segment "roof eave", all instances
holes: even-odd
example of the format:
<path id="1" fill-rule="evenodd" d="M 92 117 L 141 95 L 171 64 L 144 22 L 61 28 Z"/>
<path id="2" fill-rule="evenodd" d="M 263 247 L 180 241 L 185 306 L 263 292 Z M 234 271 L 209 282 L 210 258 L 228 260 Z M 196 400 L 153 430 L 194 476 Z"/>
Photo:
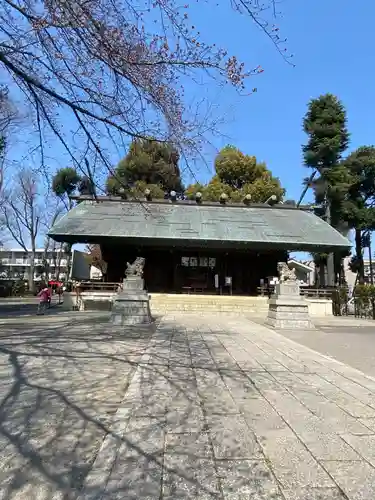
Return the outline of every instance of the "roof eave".
<path id="1" fill-rule="evenodd" d="M 276 249 L 294 251 L 306 251 L 311 252 L 315 251 L 328 252 L 335 252 L 350 249 L 350 244 L 321 244 L 317 244 L 310 242 L 299 243 L 288 241 L 281 242 L 277 241 L 266 242 L 262 241 L 243 241 L 213 240 L 169 238 L 150 238 L 102 235 L 87 235 L 83 234 L 79 235 L 55 234 L 51 232 L 47 234 L 54 240 L 58 242 L 64 242 L 73 244 L 78 243 L 102 243 L 111 240 L 117 243 L 132 244 L 142 246 L 152 246 L 187 247 L 194 248 L 201 247 L 205 248 L 252 249 L 256 250 L 258 249 L 271 250 Z"/>

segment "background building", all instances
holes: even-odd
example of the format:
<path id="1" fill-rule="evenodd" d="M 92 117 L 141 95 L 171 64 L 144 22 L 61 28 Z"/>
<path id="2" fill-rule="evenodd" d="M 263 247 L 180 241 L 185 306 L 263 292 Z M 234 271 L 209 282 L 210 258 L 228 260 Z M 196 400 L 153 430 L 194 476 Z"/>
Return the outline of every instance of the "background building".
<path id="1" fill-rule="evenodd" d="M 41 280 L 45 273 L 44 265 L 46 260 L 47 266 L 47 275 L 48 279 L 58 279 L 62 280 L 66 279 L 67 267 L 67 256 L 63 249 L 51 249 L 46 252 L 44 248 L 36 249 L 34 280 Z M 0 248 L 0 278 L 5 279 L 28 279 L 30 266 L 30 260 L 29 253 L 19 248 L 10 249 Z"/>
<path id="2" fill-rule="evenodd" d="M 75 249 L 72 251 L 71 270 L 71 278 L 75 280 L 101 280 L 103 276 L 102 272 L 97 268 L 91 264 L 90 254 L 86 252 Z"/>
<path id="3" fill-rule="evenodd" d="M 289 268 L 294 269 L 296 274 L 296 276 L 301 285 L 308 286 L 314 286 L 314 274 L 315 269 L 311 262 L 303 262 L 293 259 L 289 259 L 288 264 Z"/>

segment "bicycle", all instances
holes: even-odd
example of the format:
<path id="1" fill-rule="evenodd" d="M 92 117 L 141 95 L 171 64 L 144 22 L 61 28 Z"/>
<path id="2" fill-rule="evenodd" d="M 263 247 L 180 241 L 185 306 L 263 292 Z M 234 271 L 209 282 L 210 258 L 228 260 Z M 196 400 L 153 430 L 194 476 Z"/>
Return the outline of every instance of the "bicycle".
<path id="1" fill-rule="evenodd" d="M 41 301 L 43 302 L 39 302 L 37 310 L 37 315 L 44 315 L 46 310 L 49 305 L 49 302 L 47 301 Z"/>

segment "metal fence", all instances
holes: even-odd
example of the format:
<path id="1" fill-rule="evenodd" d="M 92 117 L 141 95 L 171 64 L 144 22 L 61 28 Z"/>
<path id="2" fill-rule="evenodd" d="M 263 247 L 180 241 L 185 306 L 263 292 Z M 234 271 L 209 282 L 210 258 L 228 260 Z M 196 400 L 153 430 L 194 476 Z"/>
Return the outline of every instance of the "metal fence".
<path id="1" fill-rule="evenodd" d="M 354 292 L 352 297 L 349 297 L 347 289 L 336 289 L 332 294 L 332 300 L 333 314 L 336 316 L 352 316 L 360 318 L 375 319 L 375 297 L 369 294 L 367 295 Z"/>
<path id="2" fill-rule="evenodd" d="M 300 286 L 300 295 L 308 298 L 312 298 L 331 299 L 332 297 L 332 293 L 336 290 L 333 288 L 319 288 L 303 286 Z M 263 296 L 270 296 L 274 293 L 275 287 L 273 284 L 268 286 L 262 286 L 257 288 L 258 295 Z"/>

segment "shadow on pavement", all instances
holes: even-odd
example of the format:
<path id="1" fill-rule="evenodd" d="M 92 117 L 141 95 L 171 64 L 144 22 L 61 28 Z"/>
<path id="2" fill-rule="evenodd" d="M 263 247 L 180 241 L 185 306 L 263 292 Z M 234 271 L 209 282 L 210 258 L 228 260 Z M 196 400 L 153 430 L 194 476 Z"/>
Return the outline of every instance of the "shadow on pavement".
<path id="1" fill-rule="evenodd" d="M 10 302 L 6 303 L 7 302 L 0 303 L 0 319 L 11 317 L 23 316 L 28 315 L 36 315 L 38 306 L 38 300 L 35 298 L 35 302 L 15 303 Z M 46 310 L 46 315 L 54 315 L 59 314 L 62 312 L 66 312 L 66 307 L 65 310 L 63 304 L 59 304 L 55 303 L 57 304 L 52 304 L 50 308 Z"/>
<path id="2" fill-rule="evenodd" d="M 2 499 L 24 498 L 69 499 L 77 498 L 104 438 L 110 436 L 121 450 L 118 466 L 109 468 L 118 478 L 107 484 L 108 478 L 103 476 L 98 486 L 88 486 L 86 498 L 126 499 L 159 498 L 161 493 L 161 474 L 168 478 L 175 485 L 182 481 L 206 498 L 223 498 L 217 486 L 218 480 L 213 469 L 205 469 L 201 454 L 193 454 L 188 446 L 182 447 L 181 442 L 170 440 L 167 446 L 169 461 L 163 459 L 167 426 L 177 426 L 191 432 L 189 420 L 194 412 L 201 411 L 195 374 L 197 369 L 206 388 L 214 392 L 221 370 L 213 361 L 209 345 L 202 336 L 188 336 L 183 326 L 172 324 L 153 334 L 149 329 L 130 328 L 119 330 L 94 318 L 88 323 L 83 319 L 68 325 L 30 325 L 25 321 L 22 328 L 18 325 L 3 325 L 0 330 L 0 447 L 2 462 L 0 469 L 0 495 Z M 121 403 L 142 357 L 147 348 L 151 358 L 141 366 L 140 392 L 132 395 L 132 410 L 113 427 L 113 416 Z M 181 489 L 171 487 L 169 498 L 183 498 Z M 206 437 L 205 420 L 197 419 L 203 426 L 196 431 Z M 168 408 L 177 409 L 178 423 L 174 419 L 174 414 L 168 415 Z M 226 377 L 239 376 L 238 372 L 227 369 Z M 201 465 L 204 478 L 201 483 L 197 470 Z M 128 475 L 133 467 L 135 476 Z"/>

